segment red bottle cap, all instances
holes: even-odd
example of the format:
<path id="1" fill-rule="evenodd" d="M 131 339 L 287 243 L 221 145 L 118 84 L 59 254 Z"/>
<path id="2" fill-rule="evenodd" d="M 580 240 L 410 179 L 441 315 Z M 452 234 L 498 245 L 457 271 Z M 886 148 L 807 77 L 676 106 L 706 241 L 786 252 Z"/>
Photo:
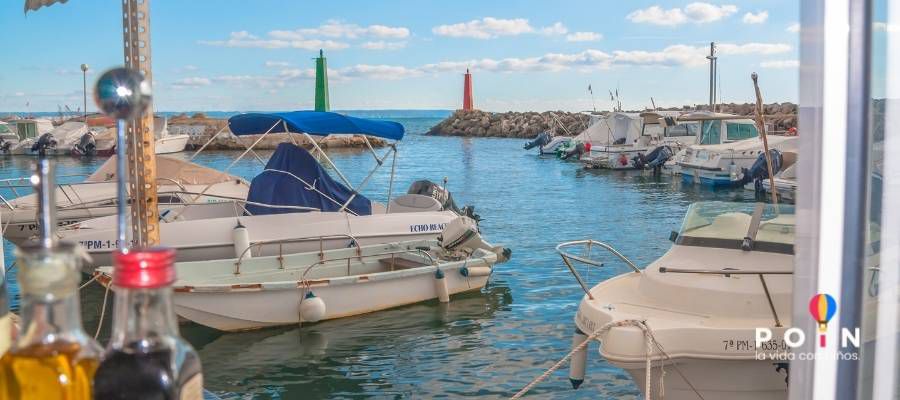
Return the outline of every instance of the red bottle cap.
<path id="1" fill-rule="evenodd" d="M 134 248 L 114 253 L 114 264 L 113 285 L 124 288 L 159 288 L 168 286 L 175 282 L 176 278 L 174 264 L 176 252 L 173 248 L 148 248 L 144 249 Z"/>

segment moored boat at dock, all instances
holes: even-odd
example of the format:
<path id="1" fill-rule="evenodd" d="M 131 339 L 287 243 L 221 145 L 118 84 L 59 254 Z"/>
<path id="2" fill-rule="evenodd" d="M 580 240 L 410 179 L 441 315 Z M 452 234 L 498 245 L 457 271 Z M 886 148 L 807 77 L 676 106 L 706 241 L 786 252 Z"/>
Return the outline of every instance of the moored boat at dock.
<path id="1" fill-rule="evenodd" d="M 755 342 L 756 328 L 770 328 L 777 338 L 791 323 L 794 223 L 793 206 L 739 203 L 701 202 L 690 207 L 679 232 L 672 234 L 673 245 L 663 256 L 642 269 L 605 243 L 589 240 L 564 243 L 556 247 L 585 292 L 575 317 L 574 349 L 570 378 L 576 388 L 584 381 L 587 352 L 584 342 L 589 338 L 601 341 L 600 355 L 613 365 L 627 371 L 649 399 L 658 384 L 664 385 L 665 398 L 679 400 L 702 398 L 713 400 L 736 399 L 746 400 L 787 398 L 787 363 L 779 360 L 789 351 L 782 342 L 768 341 L 759 346 Z M 589 288 L 573 264 L 578 263 L 599 266 L 604 263 L 589 257 L 591 247 L 595 253 L 605 248 L 632 270 Z M 667 370 L 665 381 L 660 376 L 661 370 Z M 579 256 L 576 248 L 584 250 Z"/>
<path id="2" fill-rule="evenodd" d="M 506 261 L 510 251 L 484 243 L 477 232 L 476 222 L 466 217 L 460 217 L 443 230 L 441 240 L 421 240 L 348 247 L 287 255 L 280 254 L 264 257 L 251 257 L 246 254 L 236 259 L 180 263 L 176 265 L 178 280 L 174 286 L 175 309 L 179 316 L 216 329 L 228 331 L 244 330 L 281 325 L 292 325 L 363 314 L 433 299 L 446 303 L 453 294 L 480 290 L 487 282 L 496 263 Z M 100 267 L 95 273 L 101 283 L 108 284 L 113 270 L 109 267 Z"/>

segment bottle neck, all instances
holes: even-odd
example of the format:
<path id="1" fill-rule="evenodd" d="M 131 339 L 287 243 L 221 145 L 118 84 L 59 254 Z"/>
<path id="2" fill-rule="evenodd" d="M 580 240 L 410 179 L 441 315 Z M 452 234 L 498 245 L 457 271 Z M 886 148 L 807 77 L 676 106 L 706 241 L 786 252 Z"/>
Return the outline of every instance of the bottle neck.
<path id="1" fill-rule="evenodd" d="M 35 344 L 46 343 L 49 336 L 64 341 L 80 341 L 85 335 L 82 327 L 80 310 L 79 297 L 75 291 L 66 296 L 47 296 L 43 294 L 24 293 L 21 298 L 21 305 L 22 321 L 16 346 L 20 348 Z"/>
<path id="2" fill-rule="evenodd" d="M 112 332 L 109 345 L 112 348 L 133 347 L 132 343 L 139 342 L 140 346 L 157 347 L 158 343 L 179 335 L 177 321 L 172 304 L 172 290 L 169 286 L 164 288 L 143 289 L 116 288 L 116 293 Z"/>

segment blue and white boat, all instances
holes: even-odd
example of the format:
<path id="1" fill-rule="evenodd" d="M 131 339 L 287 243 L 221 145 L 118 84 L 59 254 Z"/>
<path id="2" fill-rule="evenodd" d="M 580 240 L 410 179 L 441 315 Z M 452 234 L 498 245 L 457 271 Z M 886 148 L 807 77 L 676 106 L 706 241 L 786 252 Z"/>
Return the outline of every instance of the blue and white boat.
<path id="1" fill-rule="evenodd" d="M 764 150 L 763 142 L 759 135 L 754 121 L 745 117 L 729 114 L 705 112 L 698 112 L 680 116 L 677 121 L 682 124 L 694 124 L 699 126 L 700 131 L 697 143 L 679 151 L 667 165 L 670 172 L 681 175 L 683 182 L 714 186 L 735 186 L 742 182 L 743 170 L 750 168 Z M 797 136 L 768 135 L 768 144 L 770 149 L 775 149 L 781 152 L 797 150 Z"/>

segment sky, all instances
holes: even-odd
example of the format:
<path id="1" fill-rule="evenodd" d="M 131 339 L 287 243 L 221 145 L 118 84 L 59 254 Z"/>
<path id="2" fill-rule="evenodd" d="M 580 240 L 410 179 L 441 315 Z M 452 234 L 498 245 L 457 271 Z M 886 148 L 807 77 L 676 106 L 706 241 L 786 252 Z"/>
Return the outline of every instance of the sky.
<path id="1" fill-rule="evenodd" d="M 709 95 L 708 42 L 717 42 L 721 102 L 755 102 L 750 73 L 758 72 L 765 102 L 798 101 L 798 1 L 773 0 L 737 1 L 599 0 L 549 1 L 437 1 L 385 0 L 381 1 L 153 0 L 150 4 L 154 105 L 156 111 L 230 111 L 311 109 L 314 95 L 314 58 L 322 48 L 328 60 L 331 109 L 452 109 L 461 108 L 463 74 L 468 67 L 473 72 L 475 107 L 489 111 L 522 111 L 610 109 L 610 91 L 617 90 L 624 108 L 640 109 L 651 106 L 651 97 L 659 107 L 707 103 Z M 23 14 L 23 0 L 7 0 L 0 3 L 0 26 L 5 37 L 0 47 L 0 111 L 54 111 L 66 105 L 73 110 L 83 107 L 81 63 L 89 64 L 88 96 L 99 72 L 123 64 L 121 2 L 110 0 L 75 0 Z M 96 110 L 89 98 L 88 110 Z"/>

